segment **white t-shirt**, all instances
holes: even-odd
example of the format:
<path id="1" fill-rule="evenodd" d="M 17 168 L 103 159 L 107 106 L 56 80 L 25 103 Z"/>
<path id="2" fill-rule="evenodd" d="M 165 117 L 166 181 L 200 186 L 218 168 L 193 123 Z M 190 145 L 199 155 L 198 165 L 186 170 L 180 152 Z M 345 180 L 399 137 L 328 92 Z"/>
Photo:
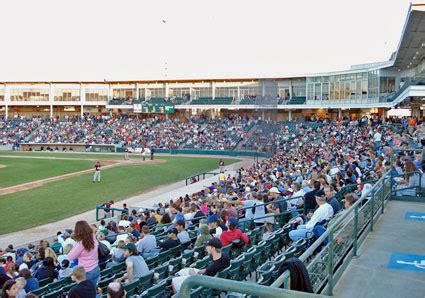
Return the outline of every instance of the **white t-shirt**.
<path id="1" fill-rule="evenodd" d="M 373 137 L 374 142 L 380 142 L 382 137 L 381 133 L 377 132 L 376 132 Z"/>
<path id="2" fill-rule="evenodd" d="M 288 209 L 297 209 L 297 207 L 299 200 L 303 199 L 304 195 L 305 195 L 305 191 L 301 189 L 301 190 L 298 191 L 294 193 L 292 197 L 293 199 L 288 200 Z"/>
<path id="3" fill-rule="evenodd" d="M 69 243 L 70 244 L 74 247 L 76 243 L 75 239 L 74 241 L 71 237 L 68 238 L 62 243 L 62 247 L 64 251 L 66 247 Z"/>
<path id="4" fill-rule="evenodd" d="M 266 219 L 264 216 L 265 216 L 265 205 L 260 206 L 254 207 L 254 212 L 255 210 L 254 217 L 254 222 L 257 223 L 264 223 Z M 264 202 L 256 200 L 255 203 L 256 205 L 260 205 L 265 203 Z M 259 218 L 261 219 L 256 219 Z"/>
<path id="5" fill-rule="evenodd" d="M 314 228 L 315 224 L 324 220 L 328 220 L 332 218 L 333 216 L 333 209 L 331 205 L 327 203 L 323 203 L 325 204 L 320 205 L 318 209 L 316 209 L 311 219 L 306 223 L 305 228 L 310 230 Z"/>

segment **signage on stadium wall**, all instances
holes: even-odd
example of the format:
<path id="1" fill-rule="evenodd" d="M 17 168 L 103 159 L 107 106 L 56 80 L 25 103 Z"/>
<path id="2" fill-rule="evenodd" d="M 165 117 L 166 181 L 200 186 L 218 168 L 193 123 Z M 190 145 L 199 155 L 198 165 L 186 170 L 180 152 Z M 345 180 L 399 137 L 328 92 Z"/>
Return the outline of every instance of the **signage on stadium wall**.
<path id="1" fill-rule="evenodd" d="M 135 104 L 134 103 L 133 108 L 134 113 L 141 113 L 142 111 L 142 104 Z"/>
<path id="2" fill-rule="evenodd" d="M 133 109 L 134 113 L 159 113 L 163 114 L 164 113 L 168 114 L 170 113 L 174 113 L 174 105 L 171 103 L 156 103 L 152 104 L 133 104 Z"/>

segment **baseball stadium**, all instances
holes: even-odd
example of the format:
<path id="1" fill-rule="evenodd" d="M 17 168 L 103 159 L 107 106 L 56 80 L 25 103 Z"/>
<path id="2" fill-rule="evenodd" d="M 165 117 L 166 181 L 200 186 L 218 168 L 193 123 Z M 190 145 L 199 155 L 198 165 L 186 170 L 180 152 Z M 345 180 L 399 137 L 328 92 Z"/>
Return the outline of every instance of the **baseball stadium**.
<path id="1" fill-rule="evenodd" d="M 424 1 L 407 4 L 397 45 L 387 60 L 354 65 L 350 69 L 302 75 L 184 78 L 101 80 L 80 80 L 0 81 L 0 281 L 0 297 L 82 297 L 86 298 L 161 297 L 419 297 L 425 296 L 425 172 L 423 147 L 425 143 L 425 5 Z"/>

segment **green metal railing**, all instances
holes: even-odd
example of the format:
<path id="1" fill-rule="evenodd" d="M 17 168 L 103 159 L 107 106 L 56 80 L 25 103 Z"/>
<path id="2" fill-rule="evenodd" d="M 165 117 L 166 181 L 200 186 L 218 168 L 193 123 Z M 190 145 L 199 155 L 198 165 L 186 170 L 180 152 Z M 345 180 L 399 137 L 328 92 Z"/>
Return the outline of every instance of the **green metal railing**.
<path id="1" fill-rule="evenodd" d="M 97 207 L 96 205 L 96 221 L 100 221 L 101 219 L 105 219 L 104 217 L 100 217 L 100 210 L 106 211 L 105 210 L 105 209 L 109 209 L 111 213 L 111 217 L 110 219 L 114 218 L 119 215 L 123 214 L 123 212 L 127 210 L 119 208 L 112 207 L 114 208 L 106 208 L 106 207 L 102 205 L 98 205 Z M 119 212 L 119 214 L 116 214 L 116 212 Z M 128 212 L 127 213 L 128 215 Z"/>
<path id="2" fill-rule="evenodd" d="M 369 232 L 373 230 L 375 222 L 384 211 L 384 207 L 391 197 L 391 177 L 385 174 L 372 188 L 362 194 L 361 198 L 347 210 L 340 213 L 329 224 L 326 231 L 298 258 L 306 264 L 315 294 L 332 295 L 334 287 L 349 264 L 352 258 L 357 255 L 358 248 L 364 241 Z M 182 285 L 180 297 L 190 297 L 190 288 L 200 287 L 218 289 L 265 297 L 294 297 L 305 297 L 314 295 L 280 289 L 289 287 L 290 273 L 286 271 L 274 281 L 270 287 L 263 287 L 250 282 L 241 282 L 196 276 L 188 278 Z M 276 214 L 265 216 L 277 216 Z M 317 252 L 320 247 L 321 251 Z"/>
<path id="3" fill-rule="evenodd" d="M 362 194 L 361 198 L 347 210 L 332 220 L 331 221 L 325 233 L 318 239 L 301 255 L 299 259 L 306 263 L 312 284 L 315 293 L 325 293 L 328 295 L 332 295 L 334 287 L 351 260 L 353 256 L 356 256 L 359 247 L 363 242 L 370 231 L 373 231 L 374 225 L 378 217 L 384 213 L 384 207 L 391 197 L 391 180 L 389 176 L 384 175 L 370 190 Z M 272 287 L 289 286 L 289 272 L 284 272 L 272 285 Z M 313 254 L 320 246 L 322 249 L 317 255 Z M 328 245 L 322 247 L 325 241 L 328 241 Z"/>
<path id="4" fill-rule="evenodd" d="M 192 289 L 201 286 L 206 288 L 215 289 L 231 292 L 243 293 L 257 297 L 278 298 L 286 297 L 297 298 L 319 297 L 323 297 L 325 296 L 308 293 L 299 292 L 286 289 L 282 289 L 259 285 L 255 283 L 239 282 L 231 280 L 200 275 L 195 275 L 187 278 L 183 283 L 180 289 L 179 297 L 191 297 L 190 293 Z"/>
<path id="5" fill-rule="evenodd" d="M 200 180 L 201 176 L 204 181 L 207 175 L 211 175 L 213 176 L 218 175 L 218 173 L 212 172 L 204 172 L 202 173 L 196 174 L 185 178 L 185 180 L 186 186 L 192 183 L 192 178 L 196 177 L 196 182 L 202 181 Z"/>

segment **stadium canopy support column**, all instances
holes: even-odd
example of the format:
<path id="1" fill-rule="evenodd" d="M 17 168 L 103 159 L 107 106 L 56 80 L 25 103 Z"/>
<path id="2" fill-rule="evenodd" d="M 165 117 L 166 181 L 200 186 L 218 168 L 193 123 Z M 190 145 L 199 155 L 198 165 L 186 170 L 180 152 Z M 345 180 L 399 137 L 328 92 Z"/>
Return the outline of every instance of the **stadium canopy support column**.
<path id="1" fill-rule="evenodd" d="M 338 120 L 342 118 L 342 111 L 340 108 L 338 111 Z"/>
<path id="2" fill-rule="evenodd" d="M 50 118 L 53 118 L 53 105 L 50 105 L 50 110 L 49 108 L 50 112 Z"/>
<path id="3" fill-rule="evenodd" d="M 382 123 L 385 124 L 386 120 L 387 111 L 384 107 L 382 110 L 382 114 L 381 119 L 382 117 Z"/>
<path id="4" fill-rule="evenodd" d="M 290 109 L 288 112 L 288 120 L 291 121 L 292 121 L 292 112 Z"/>
<path id="5" fill-rule="evenodd" d="M 85 106 L 81 105 L 80 112 L 81 117 L 85 116 L 84 115 L 84 111 L 83 107 Z"/>
<path id="6" fill-rule="evenodd" d="M 5 118 L 8 119 L 8 105 L 6 105 L 5 108 Z"/>

